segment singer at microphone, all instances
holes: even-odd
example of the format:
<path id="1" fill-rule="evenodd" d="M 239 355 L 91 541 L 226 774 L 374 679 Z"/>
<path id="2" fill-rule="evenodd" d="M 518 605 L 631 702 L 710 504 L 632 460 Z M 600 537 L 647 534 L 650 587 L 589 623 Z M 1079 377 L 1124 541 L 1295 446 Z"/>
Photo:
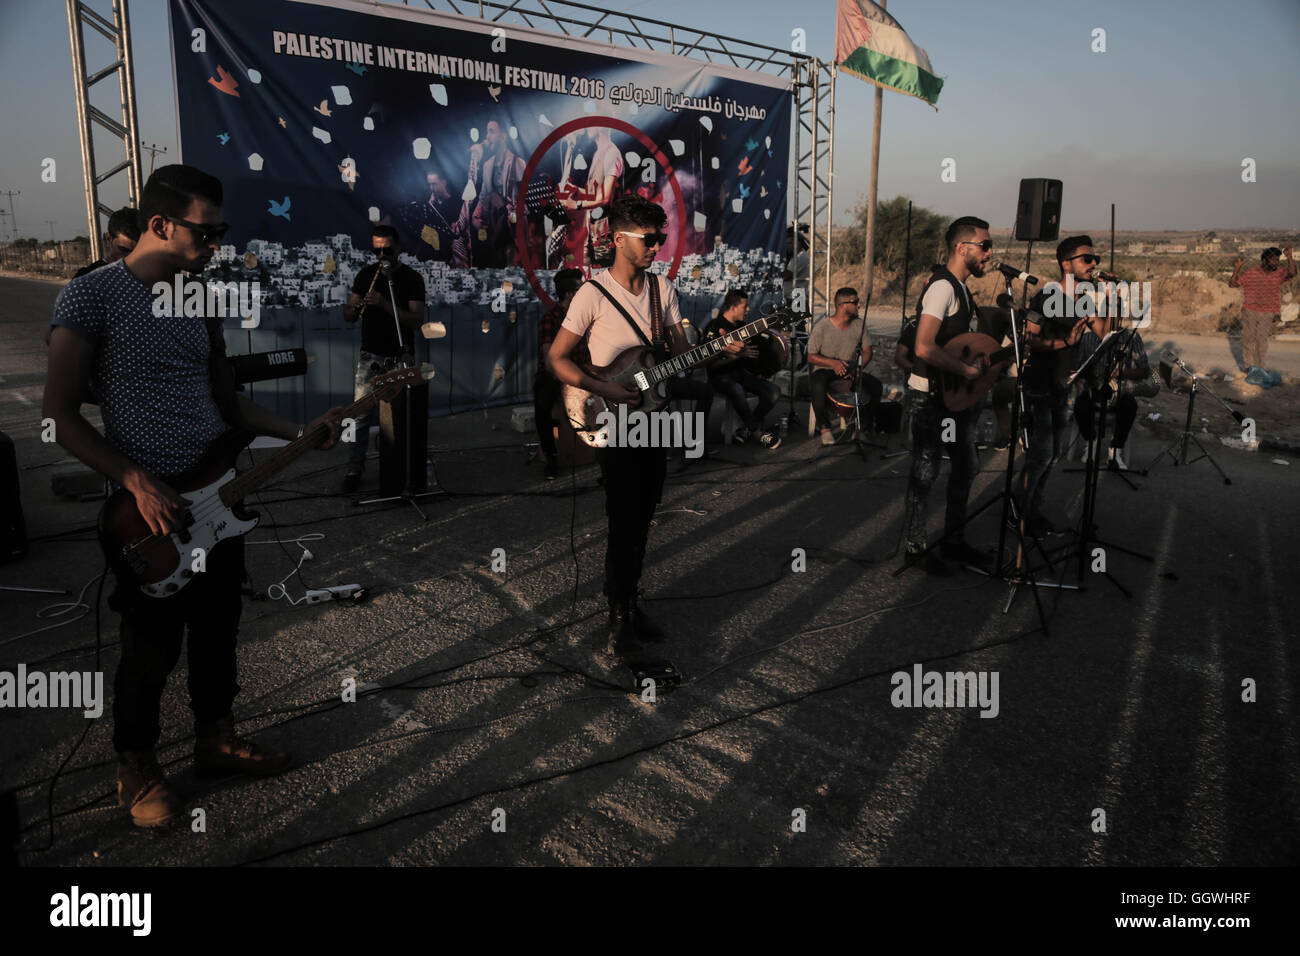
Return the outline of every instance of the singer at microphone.
<path id="1" fill-rule="evenodd" d="M 354 382 L 354 399 L 360 399 L 370 391 L 370 383 L 374 376 L 397 366 L 404 359 L 413 358 L 415 341 L 425 320 L 425 286 L 419 273 L 398 261 L 401 246 L 395 229 L 388 225 L 376 225 L 371 228 L 371 244 L 378 261 L 363 268 L 357 275 L 344 311 L 344 319 L 350 323 L 362 321 L 362 338 Z M 364 419 L 358 422 L 342 490 L 349 494 L 358 488 L 364 470 L 370 427 L 378 422 L 378 409 L 373 406 Z"/>

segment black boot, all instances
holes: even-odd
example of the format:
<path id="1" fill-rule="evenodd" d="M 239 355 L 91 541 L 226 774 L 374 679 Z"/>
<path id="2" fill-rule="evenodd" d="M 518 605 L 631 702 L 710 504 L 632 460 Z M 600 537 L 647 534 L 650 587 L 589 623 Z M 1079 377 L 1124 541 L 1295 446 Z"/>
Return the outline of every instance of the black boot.
<path id="1" fill-rule="evenodd" d="M 639 603 L 638 598 L 634 597 L 631 603 L 631 620 L 633 629 L 637 638 L 642 641 L 652 643 L 658 643 L 664 641 L 666 636 L 662 628 L 648 617 Z"/>
<path id="2" fill-rule="evenodd" d="M 608 633 L 606 652 L 612 655 L 619 655 L 639 649 L 634 627 L 630 602 L 611 600 L 609 604 Z"/>

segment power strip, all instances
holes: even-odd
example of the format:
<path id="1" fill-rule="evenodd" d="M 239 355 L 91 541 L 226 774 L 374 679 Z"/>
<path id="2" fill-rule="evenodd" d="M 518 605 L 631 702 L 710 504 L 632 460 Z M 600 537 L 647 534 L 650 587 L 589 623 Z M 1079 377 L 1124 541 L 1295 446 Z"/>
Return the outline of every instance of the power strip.
<path id="1" fill-rule="evenodd" d="M 332 600 L 339 601 L 351 599 L 360 600 L 366 591 L 358 584 L 336 585 L 326 589 L 311 589 L 306 592 L 306 603 L 311 604 L 323 603 Z"/>

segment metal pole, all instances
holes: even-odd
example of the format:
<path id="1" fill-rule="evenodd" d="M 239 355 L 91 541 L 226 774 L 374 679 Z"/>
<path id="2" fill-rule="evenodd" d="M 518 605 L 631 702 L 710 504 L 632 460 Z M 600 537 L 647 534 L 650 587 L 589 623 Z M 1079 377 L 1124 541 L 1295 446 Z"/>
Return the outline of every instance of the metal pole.
<path id="1" fill-rule="evenodd" d="M 129 205 L 138 209 L 142 188 L 138 125 L 135 95 L 132 48 L 127 0 L 114 0 L 113 7 L 119 31 L 117 40 L 118 54 L 123 66 L 119 73 L 119 87 L 121 96 L 123 124 L 126 128 L 125 139 L 128 181 L 128 193 Z"/>
<path id="2" fill-rule="evenodd" d="M 837 73 L 834 64 L 829 64 L 828 69 L 830 89 L 828 122 L 827 219 L 826 227 L 827 231 L 824 297 L 827 303 L 831 303 L 831 280 L 833 221 L 834 139 L 835 95 Z M 866 310 L 864 308 L 863 313 L 865 321 Z"/>
<path id="3" fill-rule="evenodd" d="M 102 258 L 102 240 L 98 220 L 97 186 L 94 175 L 94 151 L 90 116 L 87 107 L 87 96 L 84 40 L 81 22 L 77 12 L 78 0 L 67 0 L 67 6 L 78 123 L 87 219 L 89 226 L 90 252 L 91 262 Z"/>
<path id="4" fill-rule="evenodd" d="M 883 102 L 883 88 L 876 84 L 874 102 L 873 132 L 870 169 L 868 182 L 866 235 L 865 240 L 865 288 L 866 306 L 863 311 L 864 318 L 869 308 L 873 293 L 874 277 L 874 236 L 876 217 L 881 125 Z M 882 9 L 887 8 L 887 0 L 881 0 Z"/>
<path id="5" fill-rule="evenodd" d="M 816 284 L 818 243 L 817 230 L 817 186 L 818 182 L 817 167 L 818 143 L 818 105 L 820 97 L 820 61 L 814 59 L 809 63 L 812 71 L 810 124 L 811 138 L 809 156 L 810 160 L 809 247 L 809 266 L 806 279 L 808 302 L 808 311 L 813 311 L 814 293 Z"/>
<path id="6" fill-rule="evenodd" d="M 13 196 L 21 194 L 21 191 L 7 191 L 5 194 L 9 199 L 10 210 L 9 215 L 11 224 L 15 238 L 17 238 L 16 216 L 14 212 L 13 200 Z"/>
<path id="7" fill-rule="evenodd" d="M 1111 203 L 1111 208 L 1110 247 L 1110 271 L 1114 273 L 1115 237 L 1115 204 Z"/>

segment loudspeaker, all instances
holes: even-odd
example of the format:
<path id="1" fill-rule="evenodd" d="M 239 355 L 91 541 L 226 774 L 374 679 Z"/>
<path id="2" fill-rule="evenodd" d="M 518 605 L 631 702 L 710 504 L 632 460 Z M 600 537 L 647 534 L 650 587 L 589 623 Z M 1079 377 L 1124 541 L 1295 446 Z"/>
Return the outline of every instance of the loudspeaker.
<path id="1" fill-rule="evenodd" d="M 25 524 L 20 499 L 19 479 L 14 444 L 8 436 L 0 431 L 0 563 L 19 558 L 27 553 L 28 547 Z"/>
<path id="2" fill-rule="evenodd" d="M 1014 239 L 1021 241 L 1053 241 L 1058 239 L 1059 233 L 1063 184 L 1061 180 L 1047 179 L 1021 179 L 1015 222 Z"/>
<path id="3" fill-rule="evenodd" d="M 426 381 L 418 385 L 405 387 L 393 402 L 380 402 L 379 454 L 380 458 L 380 493 L 385 496 L 398 495 L 405 490 L 411 494 L 427 492 L 427 436 L 429 387 Z"/>

